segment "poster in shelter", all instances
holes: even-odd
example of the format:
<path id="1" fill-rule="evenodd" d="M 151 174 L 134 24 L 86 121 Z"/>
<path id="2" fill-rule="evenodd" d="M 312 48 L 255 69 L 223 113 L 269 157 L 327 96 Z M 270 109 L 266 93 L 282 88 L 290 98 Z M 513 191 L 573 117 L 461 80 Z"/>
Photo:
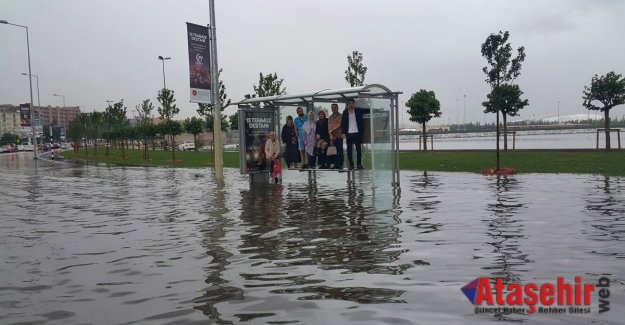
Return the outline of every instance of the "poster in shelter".
<path id="1" fill-rule="evenodd" d="M 241 172 L 245 174 L 269 171 L 269 164 L 266 159 L 264 149 L 268 133 L 275 130 L 275 112 L 271 110 L 248 109 L 239 111 L 240 130 L 242 131 L 240 138 L 242 143 L 241 158 L 242 165 Z"/>
<path id="2" fill-rule="evenodd" d="M 370 109 L 372 110 L 365 109 L 365 113 L 363 115 L 363 124 L 364 128 L 363 135 L 363 143 L 381 143 L 390 142 L 390 112 L 386 110 L 382 109 Z M 371 132 L 371 118 L 373 118 L 373 128 L 374 132 Z"/>

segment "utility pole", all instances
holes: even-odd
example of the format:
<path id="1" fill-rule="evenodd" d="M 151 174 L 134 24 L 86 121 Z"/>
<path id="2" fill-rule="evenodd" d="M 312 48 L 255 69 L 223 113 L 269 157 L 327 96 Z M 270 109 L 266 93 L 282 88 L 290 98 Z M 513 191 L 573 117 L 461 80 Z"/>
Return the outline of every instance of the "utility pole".
<path id="1" fill-rule="evenodd" d="M 222 104 L 219 94 L 219 84 L 217 51 L 216 30 L 216 25 L 214 5 L 214 0 L 210 0 L 209 3 L 210 7 L 209 46 L 211 69 L 211 88 L 213 107 L 214 153 L 214 164 L 215 178 L 220 181 L 224 179 L 223 170 L 223 158 L 222 143 L 221 139 L 222 135 L 221 128 L 221 108 Z"/>

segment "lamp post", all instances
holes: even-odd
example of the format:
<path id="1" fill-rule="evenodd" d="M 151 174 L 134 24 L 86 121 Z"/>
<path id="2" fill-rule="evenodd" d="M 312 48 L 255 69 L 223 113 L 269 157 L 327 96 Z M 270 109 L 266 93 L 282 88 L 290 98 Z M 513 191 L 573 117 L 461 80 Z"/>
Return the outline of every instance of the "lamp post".
<path id="1" fill-rule="evenodd" d="M 53 133 L 52 116 L 50 118 L 50 141 L 52 142 L 53 137 Z M 63 98 L 63 108 L 67 107 L 66 106 L 65 101 L 65 97 L 64 95 L 56 94 L 56 93 L 52 96 L 61 97 Z"/>
<path id="2" fill-rule="evenodd" d="M 560 112 L 559 114 L 560 108 L 560 101 L 557 101 L 557 124 L 559 124 L 559 120 Z"/>
<path id="3" fill-rule="evenodd" d="M 41 108 L 40 103 L 40 94 L 39 87 L 38 76 L 36 75 L 32 75 L 32 77 L 35 77 L 37 81 L 37 95 L 38 103 L 37 107 L 40 109 Z M 31 127 L 35 128 L 34 127 L 35 125 L 34 126 L 35 116 L 36 110 L 33 110 L 33 116 L 31 116 L 31 122 L 32 120 Z M 36 137 L 33 139 L 35 148 L 37 148 L 37 142 Z M 27 76 L 29 76 L 30 75 L 26 73 L 22 73 L 22 75 Z"/>
<path id="4" fill-rule="evenodd" d="M 0 20 L 0 24 L 5 24 L 25 28 L 26 32 L 27 47 L 28 61 L 28 69 L 30 92 L 30 101 L 29 112 L 31 119 L 31 131 L 32 135 L 33 143 L 36 143 L 35 131 L 33 126 L 32 121 L 34 117 L 33 110 L 33 100 L 32 79 L 31 62 L 30 55 L 29 38 L 28 27 L 23 25 L 13 24 L 5 20 Z M 35 146 L 34 155 L 34 159 L 37 159 L 37 149 Z"/>
<path id="5" fill-rule="evenodd" d="M 170 60 L 171 58 L 172 57 L 168 57 L 158 56 L 158 59 L 162 61 L 163 76 L 163 80 L 164 86 L 163 88 L 166 89 L 166 82 L 165 75 L 164 64 L 165 60 Z"/>
<path id="6" fill-rule="evenodd" d="M 463 127 L 465 131 L 466 129 L 466 94 L 464 94 L 463 97 Z"/>

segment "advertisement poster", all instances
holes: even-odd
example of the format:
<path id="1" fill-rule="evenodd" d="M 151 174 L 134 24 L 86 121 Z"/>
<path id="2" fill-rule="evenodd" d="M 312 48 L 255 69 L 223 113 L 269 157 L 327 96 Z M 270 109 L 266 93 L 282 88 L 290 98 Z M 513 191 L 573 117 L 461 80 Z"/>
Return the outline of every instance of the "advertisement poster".
<path id="1" fill-rule="evenodd" d="M 196 103 L 211 103 L 211 78 L 210 71 L 209 48 L 208 27 L 189 23 L 187 23 L 188 48 L 189 56 L 190 95 L 190 101 Z"/>
<path id="2" fill-rule="evenodd" d="M 251 109 L 249 110 L 239 110 L 240 136 L 245 151 L 241 151 L 241 173 L 245 174 L 269 171 L 269 165 L 265 158 L 264 149 L 267 136 L 269 132 L 275 130 L 275 111 L 266 110 Z"/>
<path id="3" fill-rule="evenodd" d="M 375 130 L 373 133 L 374 137 L 373 139 L 375 143 L 381 143 L 390 142 L 390 124 L 390 112 L 383 109 L 373 109 L 369 110 L 365 109 L 366 111 L 363 115 L 363 124 L 364 128 L 363 135 L 363 143 L 372 143 L 371 120 L 372 112 L 373 114 L 373 129 Z"/>
<path id="4" fill-rule="evenodd" d="M 27 104 L 20 104 L 20 125 L 23 127 L 30 127 L 31 125 L 30 108 L 30 104 L 26 103 Z"/>

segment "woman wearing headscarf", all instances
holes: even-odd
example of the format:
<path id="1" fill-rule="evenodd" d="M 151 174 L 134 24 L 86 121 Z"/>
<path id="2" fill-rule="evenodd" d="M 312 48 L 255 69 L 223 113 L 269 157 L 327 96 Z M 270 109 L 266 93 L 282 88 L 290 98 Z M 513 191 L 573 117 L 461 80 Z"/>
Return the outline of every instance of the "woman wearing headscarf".
<path id="1" fill-rule="evenodd" d="M 303 124 L 304 138 L 305 150 L 308 157 L 308 168 L 315 168 L 316 163 L 316 159 L 315 152 L 317 142 L 316 139 L 316 125 L 315 116 L 313 112 L 309 112 L 307 121 Z"/>
<path id="2" fill-rule="evenodd" d="M 286 122 L 282 129 L 281 134 L 282 146 L 285 148 L 284 153 L 284 158 L 288 168 L 293 168 L 295 164 L 300 162 L 300 155 L 298 147 L 298 140 L 297 131 L 294 122 L 293 117 L 289 115 L 286 119 Z"/>

